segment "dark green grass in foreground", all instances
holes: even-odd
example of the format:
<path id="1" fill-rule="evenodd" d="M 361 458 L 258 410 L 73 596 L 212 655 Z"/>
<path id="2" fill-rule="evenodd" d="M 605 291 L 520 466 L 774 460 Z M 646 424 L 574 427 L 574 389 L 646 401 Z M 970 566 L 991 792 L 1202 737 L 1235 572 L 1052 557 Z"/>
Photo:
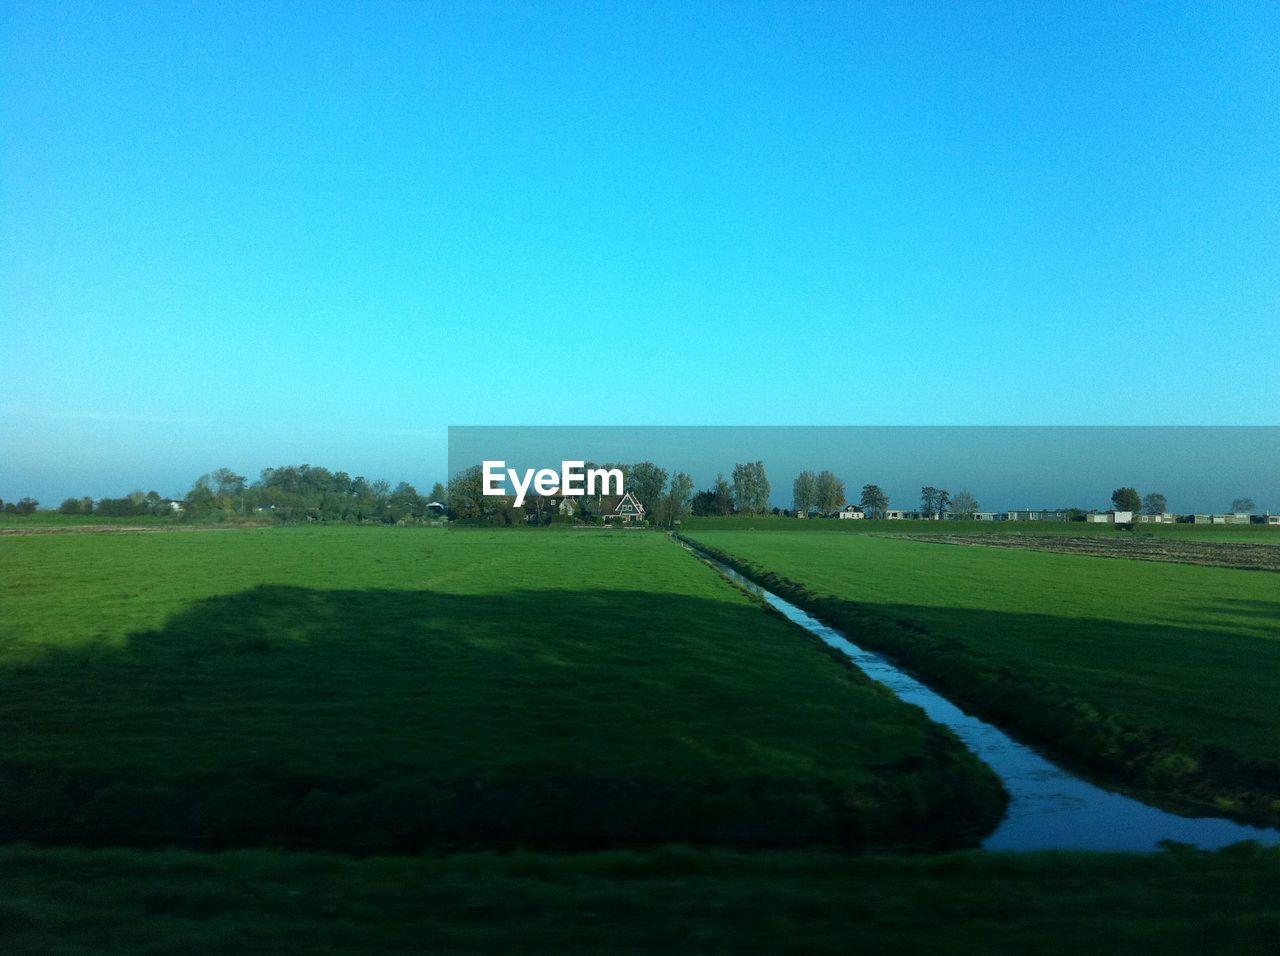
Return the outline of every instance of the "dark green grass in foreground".
<path id="1" fill-rule="evenodd" d="M 59 842 L 319 847 L 364 850 L 521 844 L 580 848 L 676 841 L 756 846 L 924 844 L 973 838 L 996 823 L 1004 800 L 993 774 L 945 733 L 788 624 L 762 610 L 668 540 L 648 533 L 514 535 L 494 532 L 322 528 L 314 529 L 33 538 L 0 540 L 0 726 L 0 827 L 9 838 Z"/>
<path id="2" fill-rule="evenodd" d="M 865 536 L 709 532 L 691 537 L 749 563 L 759 577 L 770 573 L 804 588 L 791 594 L 863 642 L 892 652 L 955 696 L 1136 784 L 1234 801 L 1264 815 L 1280 815 L 1280 737 L 1280 575 L 1273 573 L 999 549 L 951 547 Z"/>
<path id="3" fill-rule="evenodd" d="M 11 951 L 72 954 L 226 952 L 316 953 L 459 952 L 1066 952 L 1273 953 L 1280 927 L 1280 853 L 1242 846 L 1215 854 L 1185 851 L 1139 856 L 1068 854 L 1007 855 L 967 854 L 924 857 L 842 857 L 825 853 L 739 853 L 677 849 L 564 856 L 536 854 L 355 858 L 260 851 L 221 853 L 0 849 L 0 937 Z"/>

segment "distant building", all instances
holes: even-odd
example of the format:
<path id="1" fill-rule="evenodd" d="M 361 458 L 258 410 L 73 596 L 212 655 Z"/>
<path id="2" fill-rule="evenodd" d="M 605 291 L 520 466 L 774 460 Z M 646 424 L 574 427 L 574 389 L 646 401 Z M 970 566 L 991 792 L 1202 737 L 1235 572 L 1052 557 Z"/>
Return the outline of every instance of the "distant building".
<path id="1" fill-rule="evenodd" d="M 1005 520 L 1016 521 L 1066 521 L 1070 519 L 1064 510 L 1014 510 L 1006 513 Z"/>
<path id="2" fill-rule="evenodd" d="M 1250 523 L 1250 515 L 1243 513 L 1234 513 L 1232 514 L 1215 514 L 1209 516 L 1209 523 L 1214 524 L 1246 524 Z"/>
<path id="3" fill-rule="evenodd" d="M 1138 516 L 1137 520 L 1141 523 L 1174 523 L 1180 520 L 1180 516 L 1172 513 L 1163 512 L 1155 514 L 1143 514 Z"/>
<path id="4" fill-rule="evenodd" d="M 962 521 L 991 521 L 1002 520 L 1001 516 L 994 512 L 986 512 L 976 511 L 969 514 L 965 514 L 949 513 L 945 516 L 947 520 Z"/>
<path id="5" fill-rule="evenodd" d="M 1264 515 L 1252 515 L 1252 522 L 1254 523 L 1275 526 L 1280 526 L 1280 514 L 1274 514 L 1268 513 Z"/>
<path id="6" fill-rule="evenodd" d="M 884 518 L 888 520 L 905 520 L 907 513 L 906 511 L 895 509 L 887 509 L 884 513 Z"/>
<path id="7" fill-rule="evenodd" d="M 838 511 L 837 515 L 839 519 L 865 519 L 865 514 L 860 506 L 853 504 L 846 504 L 843 508 Z"/>
<path id="8" fill-rule="evenodd" d="M 1085 517 L 1085 521 L 1091 523 L 1102 523 L 1121 524 L 1132 523 L 1134 520 L 1134 515 L 1132 511 L 1114 511 L 1089 513 Z"/>
<path id="9" fill-rule="evenodd" d="M 615 521 L 625 523 L 640 521 L 644 520 L 645 510 L 642 504 L 636 499 L 632 493 L 628 492 L 621 496 L 604 496 L 600 498 L 598 512 L 606 522 Z"/>

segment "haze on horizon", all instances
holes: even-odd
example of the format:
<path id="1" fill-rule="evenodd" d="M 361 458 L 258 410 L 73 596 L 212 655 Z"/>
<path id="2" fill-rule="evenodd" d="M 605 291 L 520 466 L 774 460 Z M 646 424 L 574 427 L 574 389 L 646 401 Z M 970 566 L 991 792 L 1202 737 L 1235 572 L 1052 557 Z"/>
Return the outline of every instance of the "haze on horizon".
<path id="1" fill-rule="evenodd" d="M 0 36 L 0 499 L 119 495 L 140 487 L 178 495 L 202 472 L 306 462 L 426 486 L 446 476 L 449 424 L 1275 425 L 1280 404 L 1280 7 L 1268 3 L 1045 7 L 645 4 L 540 8 L 501 4 L 59 5 L 20 2 L 7 5 Z M 1174 453 L 1166 465 L 1190 490 L 1196 474 Z"/>

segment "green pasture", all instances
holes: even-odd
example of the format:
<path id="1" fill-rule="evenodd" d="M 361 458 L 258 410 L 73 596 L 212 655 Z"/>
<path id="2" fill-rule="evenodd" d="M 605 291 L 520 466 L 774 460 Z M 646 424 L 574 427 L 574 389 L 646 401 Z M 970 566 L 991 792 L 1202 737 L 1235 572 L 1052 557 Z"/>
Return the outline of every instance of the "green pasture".
<path id="1" fill-rule="evenodd" d="M 948 735 L 787 623 L 771 615 L 664 537 L 644 532 L 549 531 L 544 534 L 323 527 L 140 534 L 74 534 L 0 538 L 0 792 L 0 826 L 10 837 L 52 842 L 224 845 L 280 844 L 372 850 L 519 844 L 580 847 L 684 841 L 749 846 L 930 844 L 974 839 L 998 820 L 1004 797 L 993 775 Z"/>
<path id="2" fill-rule="evenodd" d="M 683 519 L 681 529 L 686 533 L 702 533 L 720 531 L 766 531 L 817 532 L 870 535 L 974 535 L 1100 537 L 1127 539 L 1135 536 L 1188 541 L 1219 541 L 1280 545 L 1280 526 L 1253 525 L 1163 524 L 1140 524 L 1133 530 L 1102 523 L 1033 521 L 958 521 L 835 519 L 827 518 L 801 519 L 770 515 L 735 515 L 728 517 L 690 517 Z"/>
<path id="3" fill-rule="evenodd" d="M 1012 708 L 1005 716 L 1024 726 L 1048 721 L 1055 696 L 1079 727 L 1059 727 L 1054 740 L 1086 758 L 1141 765 L 1140 742 L 1122 740 L 1126 728 L 1142 728 L 1160 737 L 1170 760 L 1147 768 L 1145 782 L 1165 786 L 1181 773 L 1194 778 L 1197 764 L 1227 761 L 1243 776 L 1232 783 L 1247 790 L 1280 764 L 1280 574 L 1265 572 L 991 548 L 968 548 L 861 535 L 795 535 L 737 532 L 701 532 L 690 537 L 745 562 L 758 576 L 771 574 L 802 587 L 801 602 L 820 605 L 864 641 L 894 653 L 980 710 Z"/>

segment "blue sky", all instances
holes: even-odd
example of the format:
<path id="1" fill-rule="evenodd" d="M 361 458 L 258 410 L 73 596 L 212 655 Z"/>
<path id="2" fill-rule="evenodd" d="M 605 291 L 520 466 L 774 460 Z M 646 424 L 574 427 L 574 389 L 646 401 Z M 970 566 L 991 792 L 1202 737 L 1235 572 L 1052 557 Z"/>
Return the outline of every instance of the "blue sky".
<path id="1" fill-rule="evenodd" d="M 0 34 L 0 498 L 120 494 L 139 486 L 173 493 L 220 464 L 246 471 L 301 461 L 426 484 L 444 475 L 447 424 L 1276 424 L 1280 394 L 1280 7 L 1273 3 L 1163 4 L 55 4 L 7 4 Z"/>

